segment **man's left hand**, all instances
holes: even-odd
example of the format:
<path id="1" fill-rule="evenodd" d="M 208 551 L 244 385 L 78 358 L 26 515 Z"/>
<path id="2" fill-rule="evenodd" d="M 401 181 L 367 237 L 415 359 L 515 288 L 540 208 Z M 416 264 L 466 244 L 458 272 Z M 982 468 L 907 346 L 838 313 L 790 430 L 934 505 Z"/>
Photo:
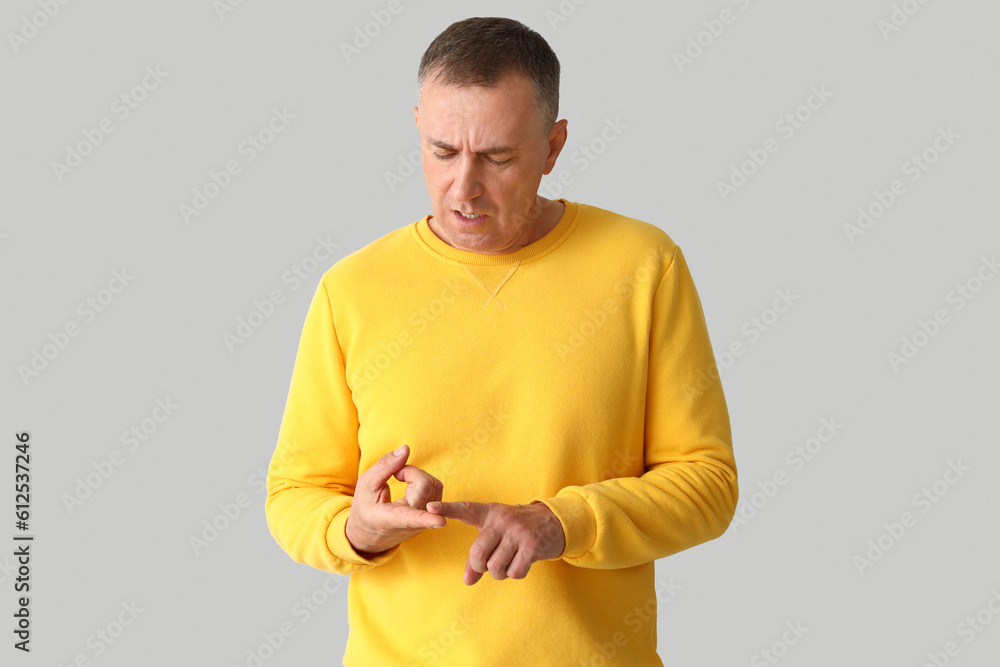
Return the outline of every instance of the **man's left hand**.
<path id="1" fill-rule="evenodd" d="M 544 503 L 514 505 L 458 501 L 427 503 L 426 510 L 430 513 L 461 521 L 478 529 L 480 534 L 471 546 L 463 578 L 465 585 L 474 585 L 488 570 L 497 581 L 508 578 L 523 579 L 534 562 L 560 557 L 565 548 L 565 537 L 560 521 Z"/>

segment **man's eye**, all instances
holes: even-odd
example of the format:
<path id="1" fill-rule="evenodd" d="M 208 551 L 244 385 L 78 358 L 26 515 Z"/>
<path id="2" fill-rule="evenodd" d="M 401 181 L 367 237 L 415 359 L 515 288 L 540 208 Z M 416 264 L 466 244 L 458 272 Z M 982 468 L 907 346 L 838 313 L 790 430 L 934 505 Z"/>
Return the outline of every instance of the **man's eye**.
<path id="1" fill-rule="evenodd" d="M 487 156 L 483 156 L 491 163 L 495 165 L 500 166 L 507 164 L 510 160 L 510 159 L 499 161 L 493 159 Z M 441 160 L 446 160 L 454 157 L 454 153 L 443 154 L 439 153 L 434 153 L 435 157 Z"/>

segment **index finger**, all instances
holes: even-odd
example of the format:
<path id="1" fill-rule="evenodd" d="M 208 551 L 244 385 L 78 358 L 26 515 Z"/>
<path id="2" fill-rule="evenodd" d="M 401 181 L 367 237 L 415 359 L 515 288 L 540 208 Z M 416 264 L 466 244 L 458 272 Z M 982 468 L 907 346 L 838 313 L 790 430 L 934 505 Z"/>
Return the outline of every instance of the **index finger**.
<path id="1" fill-rule="evenodd" d="M 440 481 L 431 474 L 412 464 L 403 465 L 399 470 L 394 472 L 392 476 L 401 481 L 408 483 L 424 482 L 430 480 L 435 484 Z"/>
<path id="2" fill-rule="evenodd" d="M 487 504 L 468 501 L 454 501 L 452 502 L 433 502 L 426 505 L 426 511 L 443 516 L 447 518 L 457 519 L 469 525 L 480 527 L 483 525 L 488 509 Z"/>
<path id="3" fill-rule="evenodd" d="M 376 494 L 400 468 L 404 466 L 410 452 L 408 445 L 402 445 L 397 450 L 386 453 L 367 470 L 359 476 L 357 488 L 362 488 L 369 494 Z M 400 454 L 395 453 L 400 450 Z"/>

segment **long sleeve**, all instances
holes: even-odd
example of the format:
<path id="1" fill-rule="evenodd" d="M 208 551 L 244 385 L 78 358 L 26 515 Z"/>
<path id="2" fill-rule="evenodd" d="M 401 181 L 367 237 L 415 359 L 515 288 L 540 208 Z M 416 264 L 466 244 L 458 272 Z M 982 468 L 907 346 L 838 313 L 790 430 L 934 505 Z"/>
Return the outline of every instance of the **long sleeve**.
<path id="1" fill-rule="evenodd" d="M 672 258 L 657 286 L 652 304 L 644 421 L 644 474 L 640 477 L 619 477 L 577 486 L 566 486 L 551 498 L 534 498 L 529 502 L 544 502 L 561 521 L 566 537 L 566 547 L 560 558 L 574 565 L 592 568 L 625 568 L 665 557 L 722 535 L 733 518 L 738 497 L 737 474 L 733 453 L 730 420 L 700 300 L 681 250 L 675 245 Z"/>
<path id="2" fill-rule="evenodd" d="M 329 295 L 322 280 L 313 297 L 304 323 L 276 448 L 268 469 L 265 511 L 269 529 L 279 545 L 295 561 L 338 574 L 353 574 L 385 563 L 397 554 L 399 546 L 370 558 L 361 557 L 346 538 L 345 528 L 357 480 L 360 455 L 358 440 L 358 417 L 346 379 L 345 363 L 335 330 Z"/>
<path id="3" fill-rule="evenodd" d="M 655 598 L 653 561 L 723 534 L 732 518 L 738 494 L 729 419 L 721 384 L 712 381 L 715 363 L 700 302 L 679 249 L 662 228 L 605 210 L 564 200 L 564 218 L 542 238 L 510 253 L 482 254 L 450 246 L 433 233 L 427 216 L 343 257 L 325 272 L 306 315 L 275 452 L 267 473 L 267 524 L 279 545 L 297 562 L 351 577 L 345 665 L 402 665 L 414 660 L 464 666 L 591 663 L 614 634 L 614 664 L 651 667 L 663 664 L 656 652 Z M 407 462 L 443 483 L 442 500 L 511 504 L 544 501 L 559 518 L 568 542 L 563 554 L 534 567 L 523 581 L 483 579 L 469 587 L 461 579 L 478 529 L 453 519 L 439 530 L 424 530 L 370 560 L 354 552 L 344 532 L 360 474 L 403 443 L 410 447 Z M 406 481 L 388 478 L 389 500 L 405 499 Z"/>

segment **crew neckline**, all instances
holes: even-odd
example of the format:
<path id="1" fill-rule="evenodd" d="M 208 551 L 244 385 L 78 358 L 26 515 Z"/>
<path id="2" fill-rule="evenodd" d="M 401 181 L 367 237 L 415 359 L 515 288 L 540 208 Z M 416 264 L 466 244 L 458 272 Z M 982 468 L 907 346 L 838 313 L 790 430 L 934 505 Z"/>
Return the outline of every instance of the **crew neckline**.
<path id="1" fill-rule="evenodd" d="M 553 201 L 563 202 L 565 208 L 559 222 L 541 238 L 513 252 L 498 254 L 485 254 L 453 247 L 438 237 L 429 226 L 429 220 L 433 214 L 428 214 L 411 226 L 415 238 L 422 247 L 432 254 L 444 259 L 469 265 L 492 266 L 506 266 L 525 263 L 537 259 L 553 250 L 568 237 L 577 220 L 579 207 L 577 203 L 561 198 Z"/>

